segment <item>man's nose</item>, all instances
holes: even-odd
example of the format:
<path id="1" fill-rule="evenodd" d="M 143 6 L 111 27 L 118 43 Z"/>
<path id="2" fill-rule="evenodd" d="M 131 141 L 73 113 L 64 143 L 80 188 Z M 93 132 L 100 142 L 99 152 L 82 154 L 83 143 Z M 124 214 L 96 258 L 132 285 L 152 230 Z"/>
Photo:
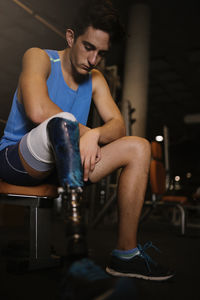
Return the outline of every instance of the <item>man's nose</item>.
<path id="1" fill-rule="evenodd" d="M 88 61 L 91 67 L 92 66 L 93 67 L 97 65 L 98 53 L 96 51 L 92 51 L 94 52 L 91 52 L 88 58 Z"/>

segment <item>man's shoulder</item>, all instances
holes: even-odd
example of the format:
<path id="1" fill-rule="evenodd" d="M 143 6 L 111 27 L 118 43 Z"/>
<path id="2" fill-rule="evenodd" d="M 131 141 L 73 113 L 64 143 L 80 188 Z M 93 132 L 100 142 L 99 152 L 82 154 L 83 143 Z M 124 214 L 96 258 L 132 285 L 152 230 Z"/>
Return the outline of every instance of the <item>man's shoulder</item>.
<path id="1" fill-rule="evenodd" d="M 41 58 L 47 59 L 48 57 L 48 55 L 45 50 L 37 47 L 34 47 L 27 49 L 24 54 L 23 58 L 38 58 L 39 60 L 39 58 L 43 59 Z"/>
<path id="2" fill-rule="evenodd" d="M 92 77 L 93 93 L 96 89 L 98 90 L 102 88 L 104 86 L 106 86 L 106 81 L 104 77 L 104 76 L 101 71 L 97 69 L 93 69 L 92 72 Z"/>
<path id="3" fill-rule="evenodd" d="M 98 83 L 98 84 L 104 81 L 104 77 L 101 71 L 97 69 L 94 69 L 91 71 L 92 75 L 92 80 L 93 84 Z"/>
<path id="4" fill-rule="evenodd" d="M 46 75 L 44 76 L 48 76 L 51 69 L 51 65 L 49 56 L 48 55 L 43 49 L 34 47 L 35 48 L 29 48 L 24 54 L 22 61 L 22 72 L 27 71 L 32 71 L 35 73 L 42 73 Z"/>
<path id="5" fill-rule="evenodd" d="M 98 79 L 99 76 L 103 76 L 101 71 L 97 69 L 94 69 L 90 72 L 92 73 L 92 77 L 96 78 L 97 77 Z"/>

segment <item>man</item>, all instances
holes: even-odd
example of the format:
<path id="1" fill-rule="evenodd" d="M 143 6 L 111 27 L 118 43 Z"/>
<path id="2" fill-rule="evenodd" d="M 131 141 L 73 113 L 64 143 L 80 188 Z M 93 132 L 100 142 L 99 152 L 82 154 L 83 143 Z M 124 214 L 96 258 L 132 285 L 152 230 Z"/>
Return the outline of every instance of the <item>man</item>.
<path id="1" fill-rule="evenodd" d="M 84 182 L 90 181 L 94 183 L 118 168 L 122 168 L 118 188 L 119 223 L 117 247 L 112 253 L 110 264 L 107 268 L 107 272 L 115 276 L 127 276 L 155 280 L 167 280 L 173 275 L 158 265 L 154 265 L 149 259 L 141 246 L 137 246 L 137 236 L 138 224 L 146 189 L 150 159 L 150 146 L 147 140 L 137 137 L 126 137 L 123 118 L 111 95 L 107 84 L 102 74 L 95 68 L 109 50 L 111 43 L 121 32 L 118 16 L 108 0 L 90 2 L 89 6 L 85 6 L 75 22 L 66 32 L 67 48 L 59 51 L 34 48 L 27 50 L 23 57 L 22 68 L 19 80 L 18 88 L 15 94 L 11 111 L 0 146 L 0 154 L 1 166 L 0 177 L 9 182 L 21 185 L 35 185 L 48 178 L 53 171 L 55 166 L 54 152 L 56 147 L 52 145 L 52 135 L 59 140 L 65 130 L 69 130 L 68 124 L 79 128 L 80 136 L 79 144 L 81 163 L 83 167 L 83 178 Z M 104 123 L 101 127 L 91 129 L 86 126 L 91 97 Z M 62 183 L 71 181 L 71 185 L 82 182 L 79 173 L 76 178 L 69 178 Z M 65 168 L 60 164 L 61 173 L 60 180 L 62 181 L 70 167 Z M 56 133 L 55 119 L 59 121 L 60 131 Z"/>

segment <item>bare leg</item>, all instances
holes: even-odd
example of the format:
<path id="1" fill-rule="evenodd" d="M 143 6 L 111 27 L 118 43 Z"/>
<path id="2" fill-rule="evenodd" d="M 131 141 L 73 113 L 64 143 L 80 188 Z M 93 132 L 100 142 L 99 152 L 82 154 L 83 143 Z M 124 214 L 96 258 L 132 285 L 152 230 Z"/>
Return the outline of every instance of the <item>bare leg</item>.
<path id="1" fill-rule="evenodd" d="M 135 137 L 124 137 L 109 144 L 102 148 L 102 159 L 96 166 L 94 170 L 89 177 L 92 182 L 96 182 L 116 169 L 122 166 L 122 171 L 119 179 L 118 190 L 118 200 L 119 220 L 117 249 L 126 250 L 134 248 L 137 246 L 137 234 L 139 218 L 143 204 L 148 176 L 150 160 L 150 145 L 146 139 Z"/>

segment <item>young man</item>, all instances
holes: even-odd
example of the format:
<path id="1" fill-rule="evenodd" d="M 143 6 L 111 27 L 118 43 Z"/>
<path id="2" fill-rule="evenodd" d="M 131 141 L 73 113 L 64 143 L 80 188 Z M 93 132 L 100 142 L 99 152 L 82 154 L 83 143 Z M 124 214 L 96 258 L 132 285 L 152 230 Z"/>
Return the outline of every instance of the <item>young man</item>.
<path id="1" fill-rule="evenodd" d="M 49 137 L 51 133 L 59 140 L 62 130 L 67 130 L 65 124 L 78 124 L 80 135 L 79 147 L 84 181 L 96 182 L 118 168 L 122 168 L 118 186 L 118 197 L 119 217 L 118 238 L 117 245 L 111 256 L 111 261 L 106 271 L 113 275 L 129 276 L 155 280 L 166 280 L 173 275 L 159 266 L 154 265 L 146 256 L 142 247 L 137 245 L 137 233 L 139 219 L 144 199 L 149 169 L 150 157 L 150 146 L 147 140 L 137 137 L 126 137 L 123 118 L 111 95 L 107 84 L 102 74 L 95 68 L 109 50 L 111 43 L 120 33 L 121 28 L 118 17 L 108 0 L 91 2 L 82 10 L 82 14 L 78 16 L 78 20 L 66 32 L 67 48 L 59 51 L 34 48 L 27 50 L 23 57 L 22 70 L 20 75 L 18 87 L 15 94 L 11 111 L 0 146 L 0 156 L 1 166 L 0 177 L 9 182 L 21 185 L 33 185 L 41 183 L 53 172 L 55 164 L 52 141 Z M 104 123 L 101 127 L 91 129 L 86 126 L 91 100 L 92 99 Z M 60 133 L 55 133 L 54 119 L 61 120 L 60 126 Z M 68 183 L 81 183 L 80 173 L 76 178 L 68 178 Z M 66 169 L 61 172 L 61 182 L 64 177 L 63 172 L 70 169 L 69 164 Z"/>

